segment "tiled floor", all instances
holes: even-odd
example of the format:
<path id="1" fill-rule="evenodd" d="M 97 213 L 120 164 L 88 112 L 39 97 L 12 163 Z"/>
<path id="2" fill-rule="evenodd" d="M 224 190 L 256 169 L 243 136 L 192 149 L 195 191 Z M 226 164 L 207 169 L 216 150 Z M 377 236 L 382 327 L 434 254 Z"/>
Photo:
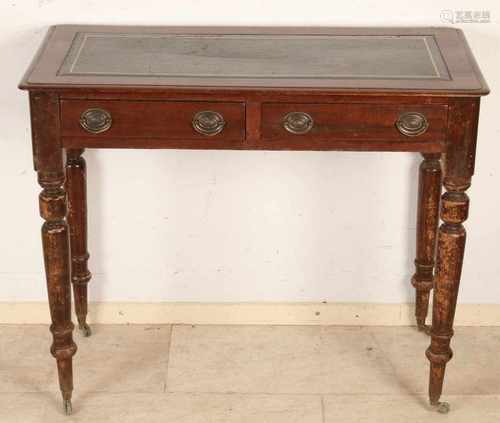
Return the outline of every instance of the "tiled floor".
<path id="1" fill-rule="evenodd" d="M 94 326 L 91 339 L 75 335 L 79 350 L 75 359 L 75 390 L 73 402 L 74 414 L 69 418 L 62 414 L 54 360 L 48 352 L 50 335 L 46 326 L 0 326 L 0 423 L 63 422 L 99 422 L 240 423 L 378 423 L 487 422 L 500 423 L 500 328 L 457 328 L 453 344 L 456 355 L 448 367 L 444 399 L 450 402 L 452 409 L 448 415 L 441 415 L 428 407 L 426 397 L 428 365 L 424 352 L 429 342 L 428 337 L 412 328 L 390 327 L 249 326 Z"/>

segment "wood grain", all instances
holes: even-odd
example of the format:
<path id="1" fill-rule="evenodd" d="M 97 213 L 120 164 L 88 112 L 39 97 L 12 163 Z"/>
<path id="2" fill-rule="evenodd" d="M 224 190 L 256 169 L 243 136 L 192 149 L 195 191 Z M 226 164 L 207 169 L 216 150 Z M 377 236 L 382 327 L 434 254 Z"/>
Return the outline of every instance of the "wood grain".
<path id="1" fill-rule="evenodd" d="M 262 125 L 262 141 L 270 144 L 275 140 L 288 138 L 292 140 L 300 139 L 304 144 L 312 140 L 323 141 L 335 140 L 364 141 L 381 141 L 392 142 L 399 141 L 409 143 L 414 142 L 418 143 L 427 142 L 437 145 L 445 140 L 447 105 L 440 106 L 436 105 L 428 106 L 419 104 L 407 105 L 394 104 L 390 105 L 378 105 L 374 108 L 374 104 L 352 104 L 348 103 L 334 104 L 284 103 L 265 103 L 262 107 L 263 120 Z M 395 126 L 399 116 L 406 112 L 418 112 L 424 114 L 429 123 L 429 129 L 424 133 L 414 137 L 409 137 L 400 133 Z M 314 125 L 311 131 L 302 135 L 290 135 L 283 126 L 283 119 L 289 112 L 304 112 L 310 115 L 314 121 Z"/>
<path id="2" fill-rule="evenodd" d="M 59 25 L 51 28 L 41 51 L 20 84 L 22 89 L 34 89 L 41 88 L 55 90 L 73 88 L 114 88 L 121 91 L 128 91 L 128 88 L 162 91 L 168 88 L 197 86 L 217 89 L 219 93 L 245 87 L 253 89 L 290 87 L 299 90 L 309 90 L 313 89 L 332 92 L 349 92 L 355 91 L 386 93 L 425 93 L 429 95 L 440 95 L 444 93 L 463 96 L 470 95 L 474 96 L 487 94 L 489 89 L 473 57 L 461 31 L 454 28 L 418 27 L 409 28 L 363 27 L 354 28 L 342 27 L 337 28 L 321 27 L 152 27 L 137 26 Z M 435 41 L 445 66 L 449 73 L 449 78 L 434 79 L 430 78 L 383 78 L 377 77 L 355 78 L 344 77 L 340 78 L 226 78 L 223 74 L 219 77 L 201 77 L 194 79 L 190 76 L 171 78 L 162 76 L 98 75 L 64 75 L 60 70 L 69 50 L 79 33 L 122 34 L 136 35 L 141 34 L 195 34 L 209 36 L 228 34 L 290 35 L 301 36 L 323 35 L 351 37 L 368 37 L 373 36 L 400 37 L 411 36 L 416 37 L 429 36 Z M 387 54 L 383 55 L 374 53 L 380 67 L 386 67 Z M 236 61 L 241 60 L 240 55 L 227 58 Z M 336 55 L 343 54 L 340 49 Z"/>
<path id="3" fill-rule="evenodd" d="M 442 178 L 442 172 L 440 159 L 440 155 L 424 154 L 424 159 L 419 168 L 419 178 L 416 245 L 415 273 L 412 279 L 412 284 L 416 289 L 416 303 L 415 312 L 417 327 L 421 330 L 428 332 L 428 328 L 425 324 L 428 311 L 430 292 L 433 287 L 437 232 L 439 217 L 439 212 Z"/>
<path id="4" fill-rule="evenodd" d="M 235 142 L 245 140 L 245 103 L 212 102 L 154 101 L 72 100 L 61 100 L 62 137 L 87 137 L 103 139 L 119 138 L 124 139 L 135 138 L 162 139 L 199 140 L 210 145 L 213 141 L 224 140 Z M 98 134 L 92 134 L 84 130 L 80 124 L 80 117 L 83 112 L 92 108 L 99 108 L 108 111 L 112 117 L 112 126 L 108 131 Z M 207 110 L 221 113 L 226 123 L 223 131 L 214 136 L 206 136 L 195 131 L 192 124 L 193 119 L 196 113 Z"/>
<path id="5" fill-rule="evenodd" d="M 449 344 L 453 334 L 453 324 L 456 307 L 464 254 L 466 231 L 462 223 L 468 218 L 469 198 L 465 192 L 470 186 L 473 173 L 479 111 L 479 100 L 469 101 L 457 99 L 450 102 L 450 115 L 448 131 L 448 140 L 444 166 L 445 170 L 443 184 L 446 190 L 441 199 L 441 217 L 442 223 L 438 232 L 438 241 L 436 271 L 433 301 L 433 315 L 431 333 L 431 344 L 427 351 L 427 356 L 431 362 L 429 388 L 429 395 L 431 404 L 438 405 L 442 392 L 446 363 L 451 359 L 453 354 Z"/>
<path id="6" fill-rule="evenodd" d="M 67 150 L 66 175 L 66 186 L 68 201 L 68 208 L 67 219 L 69 226 L 71 253 L 71 278 L 73 289 L 76 316 L 78 320 L 79 328 L 85 336 L 89 336 L 91 332 L 86 320 L 88 309 L 87 286 L 91 278 L 91 274 L 88 269 L 88 264 L 89 254 L 87 250 L 87 206 L 86 183 L 86 163 L 84 158 L 82 157 L 83 151 L 82 149 Z"/>
<path id="7" fill-rule="evenodd" d="M 66 411 L 71 412 L 71 400 L 73 388 L 72 357 L 78 349 L 72 339 L 73 325 L 71 318 L 71 299 L 69 243 L 68 226 L 66 220 L 67 204 L 64 186 L 65 177 L 63 163 L 63 151 L 60 145 L 59 128 L 59 100 L 57 95 L 48 93 L 33 93 L 30 98 L 33 119 L 32 124 L 33 134 L 36 140 L 38 180 L 42 188 L 39 198 L 40 214 L 45 221 L 42 227 L 42 239 L 50 312 L 52 323 L 50 327 L 53 337 L 51 352 L 56 359 L 59 377 L 59 383 Z"/>

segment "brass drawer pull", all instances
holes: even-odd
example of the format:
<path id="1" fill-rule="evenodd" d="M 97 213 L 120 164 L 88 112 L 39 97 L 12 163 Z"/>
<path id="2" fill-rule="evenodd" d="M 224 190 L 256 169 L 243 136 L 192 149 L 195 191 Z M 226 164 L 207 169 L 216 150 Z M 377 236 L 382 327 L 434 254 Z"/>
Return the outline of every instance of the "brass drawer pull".
<path id="1" fill-rule="evenodd" d="M 81 127 L 87 131 L 93 134 L 98 134 L 106 131 L 110 129 L 112 125 L 112 120 L 111 116 L 109 112 L 103 109 L 97 108 L 88 109 L 82 113 L 80 119 L 80 123 Z"/>
<path id="2" fill-rule="evenodd" d="M 417 136 L 422 134 L 426 132 L 429 126 L 428 122 L 426 118 L 423 114 L 416 112 L 408 112 L 400 115 L 396 123 L 396 126 L 400 133 L 406 136 Z"/>
<path id="3" fill-rule="evenodd" d="M 286 130 L 291 133 L 296 134 L 304 134 L 309 132 L 313 128 L 314 122 L 311 116 L 304 112 L 290 112 L 284 117 L 283 121 L 283 125 Z"/>
<path id="4" fill-rule="evenodd" d="M 226 123 L 223 117 L 220 113 L 213 111 L 202 111 L 195 114 L 192 123 L 194 129 L 199 133 L 203 135 L 212 136 L 219 134 L 225 127 Z"/>

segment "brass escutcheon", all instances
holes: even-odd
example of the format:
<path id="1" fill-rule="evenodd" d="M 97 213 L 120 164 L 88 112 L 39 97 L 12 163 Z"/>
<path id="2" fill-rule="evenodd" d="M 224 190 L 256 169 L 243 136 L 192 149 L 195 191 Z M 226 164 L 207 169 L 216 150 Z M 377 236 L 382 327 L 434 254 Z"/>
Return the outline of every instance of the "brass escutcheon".
<path id="1" fill-rule="evenodd" d="M 428 122 L 426 118 L 423 114 L 416 112 L 407 112 L 400 115 L 396 123 L 396 127 L 400 133 L 406 136 L 417 136 L 422 134 L 427 131 L 429 126 Z"/>
<path id="2" fill-rule="evenodd" d="M 286 130 L 291 133 L 296 134 L 304 134 L 308 132 L 313 128 L 314 122 L 311 116 L 304 112 L 290 112 L 284 117 L 283 121 L 283 125 Z"/>
<path id="3" fill-rule="evenodd" d="M 93 134 L 98 134 L 106 131 L 110 129 L 112 124 L 112 120 L 111 116 L 109 112 L 103 109 L 97 108 L 91 108 L 83 112 L 80 117 L 80 124 L 82 128 L 89 132 Z"/>
<path id="4" fill-rule="evenodd" d="M 209 136 L 213 136 L 219 134 L 225 127 L 226 123 L 223 117 L 220 113 L 213 111 L 201 111 L 196 113 L 192 121 L 192 126 L 198 133 Z"/>

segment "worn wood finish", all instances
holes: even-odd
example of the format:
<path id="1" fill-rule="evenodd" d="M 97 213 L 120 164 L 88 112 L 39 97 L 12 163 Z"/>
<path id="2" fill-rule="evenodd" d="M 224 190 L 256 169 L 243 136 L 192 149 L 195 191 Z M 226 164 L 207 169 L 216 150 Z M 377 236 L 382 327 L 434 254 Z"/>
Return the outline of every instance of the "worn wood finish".
<path id="1" fill-rule="evenodd" d="M 62 100 L 61 104 L 62 124 L 62 134 L 64 138 L 87 137 L 102 139 L 122 139 L 145 138 L 151 140 L 159 139 L 184 141 L 189 140 L 201 140 L 209 149 L 213 142 L 226 141 L 229 145 L 245 139 L 245 103 L 219 102 L 143 101 L 83 100 Z M 207 137 L 195 131 L 192 124 L 193 117 L 196 113 L 207 110 L 218 112 L 224 117 L 226 124 L 222 132 L 214 136 Z M 92 108 L 98 108 L 106 110 L 111 114 L 113 121 L 110 129 L 100 134 L 90 134 L 82 128 L 79 122 L 82 112 Z"/>
<path id="2" fill-rule="evenodd" d="M 447 412 L 447 405 L 440 402 L 446 362 L 451 358 L 450 344 L 464 249 L 468 199 L 466 194 L 473 172 L 480 95 L 488 94 L 488 88 L 461 32 L 448 28 L 158 28 L 69 25 L 53 27 L 19 87 L 30 91 L 34 165 L 42 188 L 40 203 L 44 224 L 42 230 L 54 343 L 51 351 L 57 358 L 61 388 L 67 413 L 71 408 L 72 375 L 71 358 L 77 349 L 72 339 L 69 248 L 65 186 L 68 193 L 68 213 L 75 306 L 79 324 L 86 330 L 88 267 L 84 148 L 156 148 L 284 150 L 414 151 L 425 155 L 419 171 L 416 270 L 412 280 L 417 292 L 416 316 L 418 327 L 425 330 L 430 291 L 434 287 L 431 345 L 426 353 L 431 363 L 429 390 L 430 402 Z M 209 135 L 194 131 L 193 116 L 206 109 L 219 113 L 226 123 L 222 131 Z M 302 132 L 284 118 L 291 112 L 306 113 L 307 131 Z M 88 109 L 104 109 L 99 118 L 82 119 Z M 441 199 L 441 227 L 436 235 L 442 179 L 446 190 Z M 413 114 L 413 119 L 401 125 L 401 115 Z M 106 124 L 89 132 L 90 121 Z M 62 150 L 67 149 L 66 185 Z M 274 54 L 281 51 L 298 51 L 296 56 Z M 432 278 L 437 236 L 436 271 Z M 408 55 L 405 45 L 415 54 Z"/>
<path id="3" fill-rule="evenodd" d="M 285 129 L 283 125 L 283 119 L 289 112 L 304 112 L 311 116 L 314 121 L 313 127 L 308 133 L 291 137 L 291 141 L 298 137 L 300 142 L 306 144 L 312 141 L 320 141 L 327 145 L 336 141 L 357 141 L 395 143 L 402 142 L 407 144 L 412 142 L 419 143 L 427 142 L 435 146 L 445 141 L 447 105 L 424 105 L 420 104 L 406 105 L 393 104 L 389 105 L 376 105 L 376 113 L 373 112 L 374 104 L 353 104 L 349 103 L 327 104 L 293 103 L 263 103 L 262 108 L 262 139 L 267 144 L 290 138 L 290 134 Z M 400 115 L 410 111 L 424 114 L 430 125 L 426 132 L 416 137 L 409 137 L 402 134 L 398 131 L 395 125 Z"/>
<path id="4" fill-rule="evenodd" d="M 468 217 L 469 199 L 465 191 L 469 188 L 474 171 L 474 167 L 479 107 L 479 100 L 474 101 L 454 100 L 450 104 L 448 139 L 444 165 L 445 170 L 443 183 L 445 191 L 441 199 L 441 210 L 440 214 L 442 223 L 439 229 L 436 270 L 433 301 L 433 315 L 431 333 L 431 344 L 427 351 L 427 356 L 431 363 L 430 371 L 429 394 L 431 404 L 439 406 L 446 411 L 449 406 L 445 403 L 439 403 L 442 391 L 446 364 L 451 358 L 453 354 L 449 344 L 453 333 L 453 324 L 461 275 L 465 244 L 466 232 L 463 223 Z"/>
<path id="5" fill-rule="evenodd" d="M 207 149 L 334 150 L 345 149 L 440 152 L 446 136 L 447 105 L 443 104 L 394 104 L 382 106 L 371 101 L 367 103 L 327 103 L 321 104 L 299 103 L 258 103 L 261 118 L 258 138 L 251 138 L 253 119 L 247 119 L 247 131 L 250 135 L 247 140 L 245 128 L 245 104 L 241 102 L 184 102 L 164 101 L 66 100 L 62 99 L 61 106 L 63 146 L 70 148 L 90 147 L 109 148 L 120 146 L 132 148 L 186 148 Z M 210 109 L 221 114 L 227 122 L 224 130 L 217 135 L 208 137 L 198 133 L 193 129 L 192 120 L 196 112 Z M 98 134 L 90 134 L 78 124 L 81 114 L 91 108 L 105 109 L 112 116 L 113 122 L 109 130 Z M 429 123 L 429 129 L 419 136 L 409 137 L 400 133 L 395 125 L 399 117 L 406 112 L 418 112 L 424 114 Z M 283 120 L 287 114 L 296 111 L 308 113 L 314 121 L 311 131 L 304 135 L 291 134 L 284 129 Z M 376 105 L 378 113 L 371 113 Z"/>
<path id="6" fill-rule="evenodd" d="M 45 221 L 42 227 L 42 239 L 50 313 L 52 322 L 50 329 L 53 335 L 53 343 L 50 351 L 57 361 L 60 387 L 64 403 L 65 411 L 69 414 L 71 410 L 71 400 L 73 388 L 72 357 L 75 353 L 77 348 L 72 338 L 73 326 L 71 319 L 71 298 L 69 245 L 68 226 L 66 220 L 67 203 L 64 185 L 65 179 L 63 161 L 63 151 L 60 145 L 59 128 L 59 99 L 57 95 L 46 93 L 35 92 L 30 95 L 30 100 L 32 116 L 32 130 L 35 148 L 39 183 L 43 189 L 39 196 L 40 214 Z"/>
<path id="7" fill-rule="evenodd" d="M 416 245 L 415 273 L 412 279 L 412 283 L 416 290 L 416 306 L 415 311 L 417 326 L 420 330 L 428 332 L 428 328 L 425 323 L 428 311 L 430 292 L 433 286 L 433 275 L 435 260 L 436 240 L 439 216 L 439 212 L 442 178 L 440 155 L 432 154 L 424 154 L 424 159 L 419 168 L 419 178 Z"/>
<path id="8" fill-rule="evenodd" d="M 268 87 L 280 90 L 291 89 L 301 92 L 307 91 L 344 92 L 408 93 L 436 95 L 485 95 L 489 90 L 476 64 L 462 32 L 458 29 L 429 27 L 411 28 L 393 28 L 375 27 L 371 28 L 285 27 L 165 27 L 65 25 L 58 25 L 50 29 L 42 49 L 21 83 L 23 89 L 48 88 L 73 89 L 77 87 L 84 89 L 99 88 L 105 86 L 116 91 L 128 92 L 132 86 L 137 91 L 162 91 L 165 86 L 178 87 L 202 87 L 221 88 L 230 91 L 234 89 Z M 444 62 L 449 75 L 437 78 L 407 77 L 388 77 L 387 73 L 394 75 L 395 71 L 391 66 L 399 66 L 399 56 L 393 54 L 377 56 L 374 48 L 358 49 L 358 54 L 371 54 L 381 71 L 372 76 L 348 77 L 359 67 L 359 63 L 352 63 L 345 73 L 330 75 L 332 78 L 268 77 L 252 77 L 202 76 L 198 78 L 178 76 L 171 77 L 150 73 L 143 75 L 137 70 L 116 73 L 111 77 L 100 73 L 72 74 L 61 72 L 65 60 L 79 33 L 116 35 L 121 34 L 140 35 L 149 34 L 153 37 L 169 34 L 192 34 L 200 36 L 214 36 L 227 34 L 240 35 L 252 34 L 307 37 L 316 35 L 350 37 L 415 37 L 430 36 L 435 40 L 438 53 L 434 60 Z M 243 68 L 247 59 L 258 60 L 256 56 L 247 58 L 242 47 L 238 56 L 217 56 L 222 60 L 230 59 L 240 62 Z M 139 68 L 148 57 L 131 55 Z M 341 62 L 346 59 L 340 49 L 336 55 Z M 314 65 L 315 61 L 304 59 L 301 64 Z M 109 62 L 105 49 L 101 62 Z M 193 54 L 193 60 L 198 60 L 201 55 Z M 300 59 L 300 50 L 296 49 L 296 54 Z M 159 55 L 166 51 L 155 51 Z"/>
<path id="9" fill-rule="evenodd" d="M 78 320 L 79 328 L 86 337 L 90 336 L 91 332 L 90 328 L 86 321 L 88 305 L 87 304 L 87 285 L 91 278 L 91 274 L 88 269 L 88 264 L 89 255 L 87 249 L 87 207 L 86 184 L 86 166 L 85 159 L 82 157 L 83 149 L 67 149 L 66 174 L 66 187 L 68 199 L 68 208 L 67 219 L 69 226 L 71 253 L 71 278 L 73 289 L 76 315 Z"/>

